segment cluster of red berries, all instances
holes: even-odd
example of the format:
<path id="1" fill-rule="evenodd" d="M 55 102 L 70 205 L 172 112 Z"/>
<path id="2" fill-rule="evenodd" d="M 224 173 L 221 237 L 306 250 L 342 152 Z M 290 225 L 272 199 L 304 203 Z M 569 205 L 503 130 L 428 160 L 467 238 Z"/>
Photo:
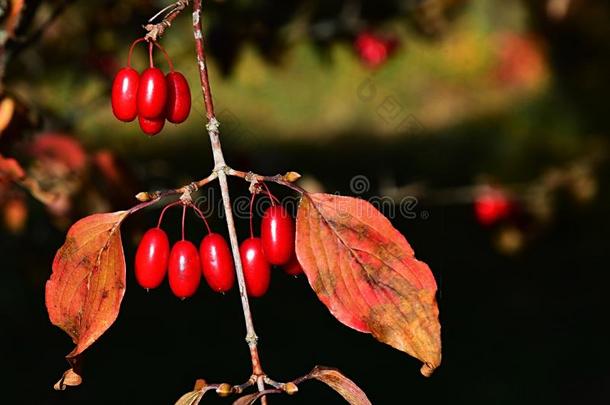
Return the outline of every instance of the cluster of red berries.
<path id="1" fill-rule="evenodd" d="M 149 42 L 149 67 L 140 74 L 131 67 L 131 56 L 135 45 L 145 40 L 141 37 L 131 45 L 128 58 L 127 66 L 118 71 L 114 79 L 111 96 L 112 110 L 117 119 L 126 122 L 132 122 L 137 116 L 141 130 L 146 134 L 151 136 L 161 132 L 166 120 L 176 124 L 184 122 L 190 113 L 191 105 L 191 95 L 188 83 L 183 75 L 179 72 L 175 71 L 172 63 L 164 49 L 158 43 Z M 170 72 L 166 75 L 158 68 L 154 67 L 153 60 L 153 44 L 162 51 L 168 62 Z"/>
<path id="2" fill-rule="evenodd" d="M 222 292 L 230 291 L 234 283 L 234 273 L 230 250 L 224 238 L 216 233 L 212 233 L 206 221 L 208 235 L 203 238 L 198 249 L 193 243 L 184 238 L 184 221 L 187 205 L 178 202 L 165 207 L 160 216 L 157 227 L 149 229 L 143 236 L 136 251 L 135 262 L 135 274 L 138 284 L 147 289 L 157 288 L 163 281 L 167 273 L 171 291 L 180 298 L 186 298 L 192 296 L 198 289 L 202 274 L 213 291 Z M 174 244 L 170 249 L 169 240 L 165 232 L 160 226 L 166 210 L 171 207 L 179 204 L 183 204 L 182 229 L 182 239 Z M 196 207 L 191 206 L 204 220 L 206 219 Z"/>
<path id="3" fill-rule="evenodd" d="M 192 296 L 198 290 L 202 274 L 212 290 L 223 293 L 229 291 L 235 283 L 235 275 L 231 250 L 223 236 L 210 230 L 209 225 L 205 223 L 209 234 L 200 241 L 199 249 L 191 242 L 184 239 L 184 219 L 187 206 L 192 207 L 205 222 L 205 216 L 195 206 L 178 202 L 166 206 L 160 216 L 157 227 L 149 229 L 143 236 L 137 248 L 135 259 L 135 274 L 138 284 L 148 290 L 160 286 L 167 274 L 171 291 L 178 297 L 183 299 Z M 271 265 L 283 265 L 286 273 L 297 276 L 303 271 L 296 258 L 294 250 L 294 221 L 283 206 L 274 204 L 266 210 L 261 222 L 261 238 L 253 237 L 251 219 L 250 224 L 251 237 L 243 241 L 240 246 L 240 253 L 247 292 L 250 297 L 262 297 L 268 290 L 271 277 Z M 183 204 L 182 227 L 182 239 L 171 247 L 166 233 L 160 227 L 164 213 L 168 208 L 178 204 Z"/>
<path id="4" fill-rule="evenodd" d="M 265 294 L 269 287 L 271 275 L 271 265 L 283 266 L 285 273 L 296 276 L 303 271 L 296 257 L 294 247 L 295 235 L 294 220 L 283 206 L 274 204 L 265 211 L 261 222 L 260 237 L 255 237 L 252 226 L 252 220 L 250 224 L 250 237 L 242 242 L 240 246 L 240 254 L 248 294 L 253 297 L 259 297 Z"/>

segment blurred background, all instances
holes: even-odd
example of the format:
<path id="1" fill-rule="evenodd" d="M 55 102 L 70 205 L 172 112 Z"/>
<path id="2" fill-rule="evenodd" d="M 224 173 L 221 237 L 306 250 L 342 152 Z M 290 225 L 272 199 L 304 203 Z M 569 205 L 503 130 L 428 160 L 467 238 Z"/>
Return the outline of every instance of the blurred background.
<path id="1" fill-rule="evenodd" d="M 210 75 L 227 161 L 235 168 L 269 174 L 299 171 L 305 188 L 381 200 L 385 212 L 436 274 L 443 338 L 443 363 L 429 380 L 420 375 L 418 361 L 336 322 L 304 280 L 274 270 L 270 293 L 252 303 L 264 368 L 274 379 L 289 380 L 307 372 L 316 364 L 338 367 L 365 390 L 374 404 L 409 403 L 446 404 L 606 403 L 610 393 L 608 331 L 605 322 L 609 225 L 608 105 L 610 60 L 610 3 L 584 0 L 398 0 L 205 1 L 204 28 L 208 42 Z M 178 186 L 206 176 L 213 167 L 198 82 L 189 11 L 178 17 L 161 40 L 177 68 L 189 79 L 194 105 L 188 121 L 180 125 L 168 124 L 155 138 L 141 134 L 136 122 L 125 124 L 113 118 L 109 98 L 113 75 L 125 65 L 130 43 L 145 33 L 141 26 L 168 2 L 158 1 L 1 0 L 0 5 L 0 249 L 0 316 L 3 404 L 105 403 L 171 404 L 199 378 L 237 383 L 247 380 L 250 366 L 237 290 L 220 297 L 203 285 L 198 295 L 182 303 L 171 295 L 167 284 L 148 294 L 135 283 L 131 264 L 140 235 L 158 219 L 158 206 L 131 217 L 122 229 L 129 283 L 118 320 L 86 354 L 83 386 L 58 393 L 51 388 L 68 366 L 63 357 L 73 348 L 69 337 L 49 322 L 44 303 L 44 285 L 69 225 L 85 214 L 129 208 L 137 192 Z M 343 403 L 339 395 L 311 381 L 294 398 L 272 397 L 272 403 Z M 179 212 L 169 212 L 164 225 L 172 238 L 178 238 Z M 187 223 L 188 238 L 197 242 L 205 232 L 194 216 Z M 213 185 L 198 202 L 213 207 L 220 197 Z M 145 68 L 146 47 L 135 49 L 133 67 Z M 230 181 L 233 197 L 249 193 L 244 181 Z M 217 210 L 209 209 L 211 227 L 226 232 Z M 240 238 L 248 235 L 247 217 L 237 219 Z M 291 196 L 286 190 L 271 186 L 278 197 Z M 204 403 L 231 403 L 211 395 Z M 166 61 L 157 54 L 156 64 L 167 72 Z"/>

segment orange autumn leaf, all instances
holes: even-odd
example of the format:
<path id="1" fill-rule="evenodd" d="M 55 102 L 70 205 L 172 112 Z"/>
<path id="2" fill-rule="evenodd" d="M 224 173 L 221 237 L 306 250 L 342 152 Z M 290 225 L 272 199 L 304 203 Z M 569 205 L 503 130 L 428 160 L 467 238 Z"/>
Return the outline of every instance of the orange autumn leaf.
<path id="1" fill-rule="evenodd" d="M 0 101 L 0 137 L 4 131 L 10 124 L 15 110 L 15 102 L 11 97 L 6 97 Z"/>
<path id="2" fill-rule="evenodd" d="M 6 158 L 0 155 L 0 180 L 13 181 L 17 181 L 23 179 L 26 175 L 24 170 L 20 164 L 13 158 Z"/>
<path id="3" fill-rule="evenodd" d="M 87 154 L 80 142 L 75 137 L 60 133 L 47 132 L 39 134 L 34 140 L 29 149 L 30 154 L 39 160 L 49 160 L 59 162 L 72 171 L 79 172 L 85 168 L 88 159 Z"/>
<path id="4" fill-rule="evenodd" d="M 424 364 L 421 369 L 422 375 L 429 376 L 440 363 L 441 354 L 440 328 L 436 298 L 436 283 L 428 266 L 414 257 L 414 252 L 408 242 L 374 206 L 362 199 L 320 193 L 304 194 L 298 210 L 296 237 L 296 253 L 310 284 L 320 299 L 340 322 L 356 330 L 371 334 L 378 340 L 420 359 Z"/>
<path id="5" fill-rule="evenodd" d="M 3 31 L 4 29 L 5 34 L 12 38 L 15 34 L 15 30 L 16 30 L 21 18 L 21 13 L 25 5 L 25 0 L 10 0 L 10 11 L 4 23 Z"/>
<path id="6" fill-rule="evenodd" d="M 76 358 L 102 335 L 116 320 L 125 290 L 126 279 L 125 268 L 125 260 L 121 240 L 120 225 L 130 211 L 120 211 L 112 213 L 96 214 L 84 218 L 75 223 L 69 230 L 64 245 L 58 250 L 53 263 L 51 276 L 46 285 L 46 305 L 51 322 L 66 332 L 77 346 L 66 357 L 73 366 Z"/>

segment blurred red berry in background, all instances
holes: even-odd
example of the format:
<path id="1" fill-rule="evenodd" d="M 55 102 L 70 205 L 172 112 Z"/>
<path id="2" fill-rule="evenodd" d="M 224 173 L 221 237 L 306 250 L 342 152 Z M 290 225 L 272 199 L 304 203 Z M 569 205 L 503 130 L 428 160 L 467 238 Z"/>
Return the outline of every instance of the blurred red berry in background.
<path id="1" fill-rule="evenodd" d="M 506 218 L 513 212 L 513 204 L 505 192 L 499 189 L 489 187 L 479 193 L 476 197 L 474 203 L 474 210 L 477 221 L 481 224 L 487 226 L 495 224 L 501 220 Z"/>
<path id="2" fill-rule="evenodd" d="M 381 66 L 393 52 L 397 44 L 397 39 L 384 38 L 369 32 L 361 32 L 356 39 L 354 45 L 362 61 L 369 67 L 374 68 Z"/>

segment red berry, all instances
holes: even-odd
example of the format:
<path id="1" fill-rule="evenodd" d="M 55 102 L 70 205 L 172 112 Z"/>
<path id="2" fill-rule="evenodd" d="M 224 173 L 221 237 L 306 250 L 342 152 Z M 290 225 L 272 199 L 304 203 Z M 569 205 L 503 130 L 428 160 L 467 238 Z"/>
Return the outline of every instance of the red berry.
<path id="1" fill-rule="evenodd" d="M 143 236 L 138 246 L 135 257 L 135 274 L 138 284 L 144 288 L 149 289 L 158 287 L 162 282 L 167 271 L 169 255 L 169 242 L 166 234 L 161 228 L 151 228 Z"/>
<path id="2" fill-rule="evenodd" d="M 139 75 L 137 71 L 129 67 L 123 67 L 116 75 L 113 82 L 111 97 L 111 103 L 113 112 L 117 119 L 127 122 L 133 121 L 137 115 L 137 97 L 139 81 Z"/>
<path id="3" fill-rule="evenodd" d="M 203 274 L 207 282 L 211 289 L 217 292 L 228 292 L 233 286 L 235 279 L 232 256 L 228 245 L 224 238 L 219 234 L 215 233 L 209 233 L 201 242 L 199 252 Z"/>
<path id="4" fill-rule="evenodd" d="M 303 273 L 303 269 L 297 258 L 296 254 L 292 256 L 290 260 L 283 268 L 286 274 L 290 275 L 295 276 L 299 275 Z"/>
<path id="5" fill-rule="evenodd" d="M 200 263 L 197 250 L 194 244 L 189 241 L 181 240 L 174 244 L 171 250 L 169 260 L 169 268 L 168 277 L 171 290 L 178 298 L 186 298 L 192 296 L 196 291 L 200 283 L 201 275 Z"/>
<path id="6" fill-rule="evenodd" d="M 250 238 L 243 241 L 240 247 L 240 252 L 247 292 L 249 296 L 256 297 L 261 297 L 266 293 L 269 287 L 271 274 L 270 265 L 265 256 L 262 249 L 262 244 L 260 238 Z"/>
<path id="7" fill-rule="evenodd" d="M 261 239 L 264 252 L 267 259 L 271 264 L 280 265 L 287 263 L 290 259 L 294 252 L 294 224 L 292 218 L 282 205 L 276 205 L 268 208 L 263 216 L 261 224 Z"/>
<path id="8" fill-rule="evenodd" d="M 501 190 L 493 189 L 484 192 L 476 197 L 474 204 L 475 215 L 478 221 L 483 225 L 491 225 L 509 216 L 512 210 L 512 205 L 505 193 Z"/>
<path id="9" fill-rule="evenodd" d="M 188 83 L 183 75 L 178 72 L 169 72 L 166 77 L 168 91 L 166 111 L 166 116 L 168 121 L 174 123 L 181 123 L 185 121 L 189 115 L 191 107 L 191 95 Z"/>
<path id="10" fill-rule="evenodd" d="M 151 119 L 160 117 L 165 111 L 167 100 L 167 83 L 161 70 L 157 68 L 152 67 L 144 70 L 141 75 L 137 95 L 137 104 L 138 114 L 145 118 Z"/>
<path id="11" fill-rule="evenodd" d="M 163 117 L 150 119 L 144 117 L 140 115 L 138 119 L 141 130 L 147 135 L 151 136 L 155 135 L 161 131 L 165 124 L 165 120 Z"/>
<path id="12" fill-rule="evenodd" d="M 396 46 L 396 40 L 382 38 L 374 34 L 366 32 L 359 34 L 355 42 L 356 49 L 362 61 L 372 68 L 382 65 L 388 58 Z"/>

